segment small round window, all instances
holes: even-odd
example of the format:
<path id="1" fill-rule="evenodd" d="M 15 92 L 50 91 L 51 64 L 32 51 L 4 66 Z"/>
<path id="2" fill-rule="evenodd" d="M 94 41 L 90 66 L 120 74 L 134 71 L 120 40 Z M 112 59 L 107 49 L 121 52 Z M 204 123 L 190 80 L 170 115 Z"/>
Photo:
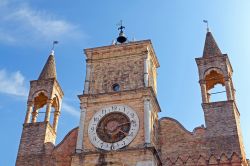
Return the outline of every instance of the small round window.
<path id="1" fill-rule="evenodd" d="M 112 87 L 113 91 L 117 91 L 115 92 L 120 91 L 120 85 L 116 83 L 115 85 L 114 83 Z"/>

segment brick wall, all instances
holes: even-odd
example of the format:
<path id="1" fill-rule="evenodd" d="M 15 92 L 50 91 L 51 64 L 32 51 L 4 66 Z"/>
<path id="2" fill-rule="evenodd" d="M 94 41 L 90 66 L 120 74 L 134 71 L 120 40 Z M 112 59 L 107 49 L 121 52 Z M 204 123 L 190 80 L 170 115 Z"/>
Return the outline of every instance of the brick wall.
<path id="1" fill-rule="evenodd" d="M 164 166 L 165 165 L 195 165 L 199 164 L 208 165 L 216 165 L 221 164 L 225 165 L 229 164 L 236 165 L 247 165 L 246 162 L 244 151 L 241 147 L 242 141 L 241 135 L 238 134 L 238 125 L 236 119 L 239 118 L 237 110 L 235 105 L 233 101 L 227 101 L 223 102 L 208 103 L 202 105 L 205 113 L 206 128 L 202 127 L 195 128 L 193 132 L 187 131 L 179 122 L 174 119 L 170 118 L 162 118 L 160 121 L 160 139 L 159 137 L 160 155 Z"/>
<path id="2" fill-rule="evenodd" d="M 53 149 L 54 149 L 54 146 L 56 135 L 54 131 L 48 122 L 38 122 L 36 123 L 24 124 L 18 152 L 16 166 L 32 166 L 37 164 L 35 163 L 41 163 L 37 165 L 43 165 L 41 164 L 46 161 L 50 161 L 46 158 L 51 158 L 51 154 Z"/>

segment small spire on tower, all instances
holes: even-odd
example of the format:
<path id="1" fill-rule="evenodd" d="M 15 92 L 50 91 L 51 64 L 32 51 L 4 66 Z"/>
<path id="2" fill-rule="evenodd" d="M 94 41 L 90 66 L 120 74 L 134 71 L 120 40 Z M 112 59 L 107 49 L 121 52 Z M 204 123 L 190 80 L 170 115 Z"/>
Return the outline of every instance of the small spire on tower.
<path id="1" fill-rule="evenodd" d="M 221 56 L 222 54 L 222 53 L 215 40 L 211 32 L 208 31 L 206 34 L 206 36 L 204 48 L 203 53 L 203 57 L 208 57 Z"/>
<path id="2" fill-rule="evenodd" d="M 55 78 L 55 79 L 57 78 L 56 69 L 55 59 L 54 54 L 54 50 L 55 44 L 56 44 L 60 43 L 57 41 L 53 41 L 53 43 L 50 55 L 49 56 L 45 65 L 44 66 L 42 71 L 39 76 L 38 80 L 43 80 L 51 78 Z"/>

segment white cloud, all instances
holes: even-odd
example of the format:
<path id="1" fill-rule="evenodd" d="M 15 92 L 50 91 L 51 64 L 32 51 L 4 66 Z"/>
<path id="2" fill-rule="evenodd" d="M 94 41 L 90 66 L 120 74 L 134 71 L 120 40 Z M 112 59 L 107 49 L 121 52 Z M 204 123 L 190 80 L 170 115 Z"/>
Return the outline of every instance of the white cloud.
<path id="1" fill-rule="evenodd" d="M 70 114 L 71 115 L 72 115 L 78 118 L 80 117 L 80 112 L 75 109 L 75 108 L 68 104 L 64 102 L 62 104 L 62 111 L 64 111 Z"/>
<path id="2" fill-rule="evenodd" d="M 4 69 L 1 69 L 0 72 L 0 93 L 17 96 L 23 97 L 27 97 L 28 93 L 28 91 L 25 85 L 25 79 L 23 75 L 22 75 L 20 71 L 13 72 L 9 72 Z M 80 116 L 80 111 L 79 111 L 72 106 L 67 103 L 68 102 L 63 102 L 62 105 L 62 111 L 63 111 L 75 117 L 79 118 Z M 1 104 L 0 106 L 0 110 L 2 108 Z"/>
<path id="3" fill-rule="evenodd" d="M 15 42 L 16 43 L 33 43 L 36 41 L 44 41 L 63 40 L 77 38 L 82 38 L 82 33 L 78 30 L 77 26 L 65 20 L 58 18 L 52 14 L 46 11 L 42 10 L 36 10 L 32 8 L 28 5 L 23 3 L 21 4 L 16 3 L 14 8 L 10 1 L 8 4 L 6 0 L 0 0 L 0 19 L 2 23 L 0 25 L 0 42 L 11 43 Z"/>
<path id="4" fill-rule="evenodd" d="M 0 72 L 0 93 L 3 93 L 18 96 L 27 96 L 28 92 L 25 86 L 25 79 L 23 75 L 22 75 L 20 71 L 15 71 L 17 72 L 10 73 L 3 69 L 1 69 Z"/>

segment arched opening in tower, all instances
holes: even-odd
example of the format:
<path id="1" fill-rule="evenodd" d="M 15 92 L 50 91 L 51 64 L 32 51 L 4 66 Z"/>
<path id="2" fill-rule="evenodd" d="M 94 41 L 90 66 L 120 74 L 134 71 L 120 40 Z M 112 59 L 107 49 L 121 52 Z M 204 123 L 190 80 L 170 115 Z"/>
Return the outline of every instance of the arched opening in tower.
<path id="1" fill-rule="evenodd" d="M 32 123 L 39 122 L 47 121 L 46 120 L 46 115 L 49 119 L 48 120 L 50 124 L 54 126 L 55 120 L 55 115 L 58 116 L 59 108 L 59 100 L 56 94 L 52 100 L 48 98 L 44 92 L 39 92 L 36 97 L 34 97 L 32 116 Z M 50 110 L 49 111 L 49 112 L 46 111 Z"/>
<path id="2" fill-rule="evenodd" d="M 32 119 L 34 119 L 35 117 L 33 116 L 36 116 L 36 120 L 35 121 L 36 122 L 40 122 L 44 121 L 44 117 L 46 112 L 46 107 L 44 107 L 47 103 L 48 97 L 42 92 L 40 92 L 34 99 L 34 104 L 33 111 L 32 115 L 33 115 Z M 34 122 L 34 120 L 32 121 Z"/>
<path id="3" fill-rule="evenodd" d="M 210 70 L 205 77 L 206 87 L 207 91 L 207 95 L 209 102 L 226 101 L 227 99 L 225 85 L 225 79 L 223 75 L 223 74 L 219 73 L 221 72 L 217 70 L 219 69 L 212 69 L 214 70 Z"/>

